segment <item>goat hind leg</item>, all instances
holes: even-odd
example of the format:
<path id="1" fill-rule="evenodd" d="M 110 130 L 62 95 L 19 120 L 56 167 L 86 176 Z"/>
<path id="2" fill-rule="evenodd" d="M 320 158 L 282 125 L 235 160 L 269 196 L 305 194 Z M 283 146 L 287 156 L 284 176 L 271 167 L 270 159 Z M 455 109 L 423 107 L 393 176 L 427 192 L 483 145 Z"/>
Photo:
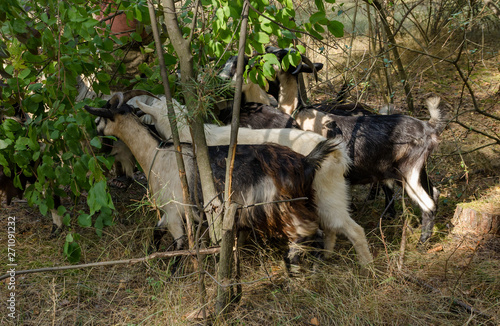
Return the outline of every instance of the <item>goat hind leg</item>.
<path id="1" fill-rule="evenodd" d="M 434 193 L 434 188 L 431 183 L 424 168 L 417 172 L 414 169 L 408 178 L 406 178 L 406 190 L 411 199 L 418 204 L 422 212 L 422 231 L 420 239 L 420 243 L 425 243 L 432 234 L 434 223 L 435 215 L 437 208 L 437 200 L 439 193 L 436 188 L 436 193 Z M 421 184 L 425 184 L 425 187 Z"/>
<path id="2" fill-rule="evenodd" d="M 339 231 L 345 235 L 349 239 L 356 251 L 360 265 L 365 266 L 373 262 L 373 258 L 369 250 L 369 248 L 365 233 L 363 228 L 355 222 L 352 218 L 349 217 L 344 220 L 344 225 Z"/>

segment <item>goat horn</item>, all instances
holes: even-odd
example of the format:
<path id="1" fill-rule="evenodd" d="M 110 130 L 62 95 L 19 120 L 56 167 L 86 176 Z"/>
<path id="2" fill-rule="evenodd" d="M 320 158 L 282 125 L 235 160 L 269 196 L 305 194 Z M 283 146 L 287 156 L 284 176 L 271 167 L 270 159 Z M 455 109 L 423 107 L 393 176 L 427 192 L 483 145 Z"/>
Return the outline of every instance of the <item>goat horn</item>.
<path id="1" fill-rule="evenodd" d="M 316 82 L 318 82 L 318 79 L 317 70 L 315 66 L 311 61 L 311 60 L 306 57 L 307 56 L 301 55 L 302 61 L 306 63 L 309 67 L 310 66 L 313 72 L 315 79 Z"/>
<path id="2" fill-rule="evenodd" d="M 100 108 L 90 107 L 86 105 L 85 104 L 84 109 L 87 111 L 92 114 L 97 116 L 111 119 L 113 118 L 113 114 L 112 111 L 106 108 Z"/>
<path id="3" fill-rule="evenodd" d="M 112 108 L 118 108 L 120 107 L 134 97 L 144 95 L 153 97 L 157 99 L 160 99 L 153 94 L 147 91 L 143 90 L 131 90 L 129 91 L 123 92 L 119 92 L 115 93 L 109 101 L 110 104 Z"/>
<path id="4" fill-rule="evenodd" d="M 114 94 L 113 95 L 109 100 L 108 102 L 112 108 L 117 108 L 121 106 L 123 102 L 123 94 L 122 92 L 118 92 Z"/>
<path id="5" fill-rule="evenodd" d="M 145 96 L 149 96 L 155 98 L 159 100 L 159 98 L 153 94 L 147 91 L 143 90 L 131 90 L 124 93 L 123 92 L 123 97 L 122 101 L 118 107 L 126 103 L 131 99 L 135 97 L 145 95 Z"/>

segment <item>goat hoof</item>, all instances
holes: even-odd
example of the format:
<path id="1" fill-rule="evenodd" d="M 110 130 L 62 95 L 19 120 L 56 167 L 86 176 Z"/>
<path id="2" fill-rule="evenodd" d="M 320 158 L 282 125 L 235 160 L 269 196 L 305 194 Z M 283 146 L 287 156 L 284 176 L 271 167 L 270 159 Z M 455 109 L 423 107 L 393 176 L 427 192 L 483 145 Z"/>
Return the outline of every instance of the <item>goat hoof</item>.
<path id="1" fill-rule="evenodd" d="M 419 245 L 425 245 L 429 243 L 429 241 L 428 241 L 431 236 L 431 234 L 426 232 L 423 232 L 419 240 Z"/>
<path id="2" fill-rule="evenodd" d="M 126 176 L 121 176 L 119 177 L 118 177 L 109 181 L 108 183 L 111 187 L 119 189 L 128 189 L 132 183 L 133 181 L 133 179 Z"/>
<path id="3" fill-rule="evenodd" d="M 376 275 L 377 274 L 374 266 L 373 263 L 372 263 L 365 265 L 361 266 L 360 271 L 360 275 L 369 278 L 374 278 Z"/>
<path id="4" fill-rule="evenodd" d="M 50 238 L 52 239 L 56 238 L 61 234 L 62 228 L 63 227 L 60 227 L 55 224 L 53 224 L 52 227 L 50 234 Z"/>

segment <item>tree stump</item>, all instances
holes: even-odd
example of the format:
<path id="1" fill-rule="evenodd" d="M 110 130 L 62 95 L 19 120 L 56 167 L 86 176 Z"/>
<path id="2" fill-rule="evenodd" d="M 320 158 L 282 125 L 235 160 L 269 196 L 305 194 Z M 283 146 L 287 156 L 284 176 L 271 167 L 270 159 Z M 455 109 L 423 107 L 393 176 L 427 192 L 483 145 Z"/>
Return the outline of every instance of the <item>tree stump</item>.
<path id="1" fill-rule="evenodd" d="M 489 234 L 494 235 L 500 235 L 500 203 L 471 202 L 473 203 L 466 203 L 458 204 L 451 222 L 454 226 L 452 233 L 458 235 L 481 236 Z"/>

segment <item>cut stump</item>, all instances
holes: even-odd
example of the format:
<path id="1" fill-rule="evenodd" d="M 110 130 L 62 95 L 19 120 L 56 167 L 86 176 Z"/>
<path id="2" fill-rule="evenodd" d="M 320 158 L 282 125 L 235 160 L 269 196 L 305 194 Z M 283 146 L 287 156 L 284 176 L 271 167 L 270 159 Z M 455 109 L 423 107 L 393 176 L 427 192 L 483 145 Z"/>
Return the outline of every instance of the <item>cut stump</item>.
<path id="1" fill-rule="evenodd" d="M 467 235 L 476 237 L 490 234 L 491 235 L 500 235 L 500 203 L 489 203 L 474 202 L 468 203 L 458 204 L 451 222 L 454 226 L 452 233 L 456 235 Z"/>

